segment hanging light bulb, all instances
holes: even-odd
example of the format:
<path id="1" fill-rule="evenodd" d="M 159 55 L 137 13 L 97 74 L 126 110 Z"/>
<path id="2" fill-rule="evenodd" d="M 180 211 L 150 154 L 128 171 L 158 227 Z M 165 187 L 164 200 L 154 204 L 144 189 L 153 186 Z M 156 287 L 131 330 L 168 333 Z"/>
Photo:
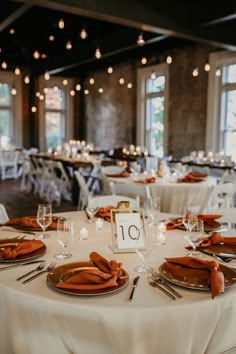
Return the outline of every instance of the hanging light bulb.
<path id="1" fill-rule="evenodd" d="M 113 68 L 112 67 L 108 67 L 107 71 L 109 74 L 113 73 Z"/>
<path id="2" fill-rule="evenodd" d="M 205 71 L 208 72 L 210 71 L 210 64 L 207 62 L 206 61 L 204 68 Z"/>
<path id="3" fill-rule="evenodd" d="M 219 68 L 217 68 L 215 74 L 218 78 L 219 77 L 221 76 L 221 69 Z"/>
<path id="4" fill-rule="evenodd" d="M 33 54 L 33 55 L 35 59 L 39 59 L 40 55 L 38 51 L 36 49 L 34 53 Z"/>
<path id="5" fill-rule="evenodd" d="M 85 95 L 88 95 L 89 94 L 89 90 L 87 89 L 85 89 L 84 92 Z"/>
<path id="6" fill-rule="evenodd" d="M 41 56 L 42 59 L 46 59 L 47 57 L 48 56 L 44 53 L 42 53 Z"/>
<path id="7" fill-rule="evenodd" d="M 119 80 L 120 85 L 123 85 L 125 82 L 124 78 L 122 76 Z"/>
<path id="8" fill-rule="evenodd" d="M 72 45 L 70 40 L 68 42 L 67 40 L 66 46 L 67 51 L 68 50 L 72 49 Z"/>
<path id="9" fill-rule="evenodd" d="M 95 57 L 98 59 L 100 59 L 102 55 L 101 54 L 100 48 L 98 46 L 95 51 Z"/>
<path id="10" fill-rule="evenodd" d="M 196 67 L 193 69 L 192 76 L 197 77 L 199 75 L 199 71 L 197 67 Z"/>
<path id="11" fill-rule="evenodd" d="M 92 86 L 95 82 L 94 78 L 90 78 L 89 82 Z"/>
<path id="12" fill-rule="evenodd" d="M 29 84 L 30 83 L 30 79 L 28 75 L 26 76 L 25 76 L 24 80 L 25 84 Z"/>
<path id="13" fill-rule="evenodd" d="M 49 41 L 51 41 L 51 42 L 55 40 L 55 39 L 54 35 L 50 35 L 49 37 Z"/>
<path id="14" fill-rule="evenodd" d="M 143 35 L 141 32 L 139 36 L 138 35 L 137 43 L 139 46 L 143 46 L 145 43 L 143 36 Z"/>
<path id="15" fill-rule="evenodd" d="M 61 29 L 64 29 L 64 20 L 61 18 L 58 23 L 58 27 Z"/>
<path id="16" fill-rule="evenodd" d="M 75 96 L 75 91 L 73 90 L 71 90 L 70 93 L 71 96 Z"/>
<path id="17" fill-rule="evenodd" d="M 34 114 L 37 110 L 35 106 L 32 106 L 31 109 L 31 110 Z"/>
<path id="18" fill-rule="evenodd" d="M 66 79 L 63 80 L 63 84 L 65 87 L 68 83 L 68 80 Z"/>
<path id="19" fill-rule="evenodd" d="M 87 38 L 88 36 L 87 32 L 86 32 L 85 28 L 82 28 L 81 32 L 80 33 L 81 40 L 82 38 L 83 40 Z"/>
<path id="20" fill-rule="evenodd" d="M 151 74 L 151 79 L 154 80 L 156 79 L 156 74 L 157 73 L 153 72 Z"/>
<path id="21" fill-rule="evenodd" d="M 167 64 L 171 64 L 172 62 L 173 61 L 171 56 L 169 54 L 166 58 L 166 62 Z"/>
<path id="22" fill-rule="evenodd" d="M 12 95 L 16 95 L 17 91 L 16 91 L 15 87 L 12 87 L 11 92 Z"/>
<path id="23" fill-rule="evenodd" d="M 99 88 L 98 91 L 99 93 L 103 93 L 104 92 L 103 88 Z"/>
<path id="24" fill-rule="evenodd" d="M 4 62 L 2 62 L 2 67 L 3 69 L 7 69 L 7 64 L 4 60 Z"/>
<path id="25" fill-rule="evenodd" d="M 144 66 L 147 62 L 147 59 L 148 58 L 144 57 L 141 59 L 141 62 Z"/>
<path id="26" fill-rule="evenodd" d="M 127 84 L 127 88 L 131 89 L 132 87 L 132 83 L 130 82 Z"/>
<path id="27" fill-rule="evenodd" d="M 11 35 L 15 34 L 15 32 L 14 28 L 11 28 L 9 32 Z"/>
<path id="28" fill-rule="evenodd" d="M 79 91 L 81 90 L 81 85 L 79 84 L 76 85 L 76 90 Z"/>
<path id="29" fill-rule="evenodd" d="M 17 68 L 15 68 L 15 75 L 19 76 L 20 74 L 20 70 L 17 66 Z"/>
<path id="30" fill-rule="evenodd" d="M 49 80 L 50 79 L 50 75 L 48 71 L 46 71 L 44 75 L 45 80 Z"/>

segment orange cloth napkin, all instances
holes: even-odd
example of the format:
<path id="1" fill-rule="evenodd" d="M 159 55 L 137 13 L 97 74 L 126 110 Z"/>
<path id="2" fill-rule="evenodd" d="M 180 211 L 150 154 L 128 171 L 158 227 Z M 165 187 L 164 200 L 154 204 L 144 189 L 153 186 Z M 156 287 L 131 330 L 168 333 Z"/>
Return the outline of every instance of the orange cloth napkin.
<path id="1" fill-rule="evenodd" d="M 236 245 L 236 237 L 223 237 L 220 233 L 216 232 L 213 232 L 212 234 L 207 237 L 204 238 L 199 245 L 198 248 L 202 248 L 211 246 L 212 245 L 222 243 L 227 244 Z"/>
<path id="2" fill-rule="evenodd" d="M 57 288 L 66 289 L 89 290 L 96 290 L 103 289 L 111 287 L 118 286 L 117 280 L 121 277 L 122 273 L 121 267 L 123 263 L 119 263 L 114 260 L 109 261 L 102 256 L 96 252 L 92 252 L 90 255 L 90 259 L 97 268 L 84 270 L 74 275 L 68 279 L 64 282 L 61 282 L 56 285 Z"/>
<path id="3" fill-rule="evenodd" d="M 97 213 L 96 212 L 96 217 L 100 217 L 109 222 L 111 221 L 110 211 L 111 209 L 115 209 L 118 207 L 112 206 L 108 206 L 106 207 L 100 207 Z"/>
<path id="4" fill-rule="evenodd" d="M 151 183 L 155 183 L 155 179 L 156 181 L 155 177 L 148 177 L 141 179 L 136 182 L 146 184 Z"/>
<path id="5" fill-rule="evenodd" d="M 0 258 L 7 259 L 14 259 L 19 256 L 29 254 L 45 246 L 43 242 L 39 240 L 37 240 L 33 239 L 35 240 L 30 240 L 19 243 L 15 249 L 13 249 L 9 247 L 2 250 L 0 250 Z"/>
<path id="6" fill-rule="evenodd" d="M 124 177 L 129 177 L 130 173 L 127 171 L 123 171 L 119 173 L 110 174 L 106 174 L 107 177 L 119 177 L 117 178 L 122 177 L 126 178 Z"/>
<path id="7" fill-rule="evenodd" d="M 201 220 L 208 223 L 215 220 L 216 219 L 220 218 L 223 215 L 213 214 L 199 214 L 198 216 L 198 220 Z"/>
<path id="8" fill-rule="evenodd" d="M 32 230 L 41 230 L 40 226 L 38 225 L 36 216 L 28 216 L 26 217 L 16 218 L 8 220 L 4 225 L 6 226 L 10 226 L 18 228 L 28 228 Z M 49 226 L 48 228 L 55 229 L 57 229 L 57 225 L 58 217 L 54 217 L 56 216 L 52 217 L 52 222 Z"/>
<path id="9" fill-rule="evenodd" d="M 166 224 L 166 230 L 171 230 L 177 227 L 182 225 L 182 218 L 179 218 L 172 220 Z"/>
<path id="10" fill-rule="evenodd" d="M 189 173 L 185 176 L 181 178 L 179 178 L 178 177 L 177 182 L 185 182 L 190 183 L 188 182 L 193 183 L 200 182 L 205 180 L 205 175 L 204 177 L 200 176 L 196 176 L 196 173 L 192 172 Z"/>
<path id="11" fill-rule="evenodd" d="M 167 262 L 173 265 L 171 268 L 172 273 L 184 277 L 193 276 L 205 278 L 207 275 L 209 286 L 211 290 L 211 295 L 212 299 L 219 294 L 224 292 L 224 273 L 220 270 L 218 262 L 214 260 L 210 261 L 204 260 L 198 258 L 190 257 L 179 257 L 177 258 L 166 258 Z M 176 267 L 177 264 L 180 267 Z"/>

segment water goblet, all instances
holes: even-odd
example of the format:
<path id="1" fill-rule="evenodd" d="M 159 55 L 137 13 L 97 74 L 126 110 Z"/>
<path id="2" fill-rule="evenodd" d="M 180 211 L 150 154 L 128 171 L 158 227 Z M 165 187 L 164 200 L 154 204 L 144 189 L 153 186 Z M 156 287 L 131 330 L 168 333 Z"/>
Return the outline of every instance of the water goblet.
<path id="1" fill-rule="evenodd" d="M 52 208 L 51 204 L 40 204 L 38 205 L 37 216 L 37 221 L 38 225 L 42 228 L 42 234 L 37 237 L 37 238 L 42 239 L 50 236 L 48 235 L 46 235 L 45 232 L 47 228 L 52 222 Z"/>
<path id="2" fill-rule="evenodd" d="M 155 232 L 152 230 L 147 230 L 150 231 L 146 233 L 146 235 L 140 233 L 140 230 L 137 230 L 137 235 L 135 243 L 135 249 L 137 254 L 141 259 L 141 265 L 135 266 L 134 270 L 139 273 L 143 273 L 144 274 L 152 272 L 153 268 L 147 265 L 147 261 L 152 252 L 153 252 L 155 244 Z"/>
<path id="3" fill-rule="evenodd" d="M 198 220 L 195 226 L 189 234 L 188 238 L 187 239 L 189 243 L 193 250 L 194 251 L 191 251 L 186 255 L 194 257 L 204 258 L 204 257 L 201 253 L 197 252 L 197 248 L 199 244 L 200 244 L 204 237 L 204 223 L 202 220 Z"/>
<path id="4" fill-rule="evenodd" d="M 87 207 L 86 210 L 87 214 L 89 217 L 89 221 L 90 223 L 94 223 L 95 216 L 97 212 L 99 209 L 99 207 Z"/>
<path id="5" fill-rule="evenodd" d="M 57 240 L 64 250 L 66 250 L 66 249 L 69 244 L 73 239 L 74 233 L 74 222 L 70 220 L 62 218 L 59 218 L 57 224 Z M 59 253 L 54 255 L 54 257 L 61 260 L 69 258 L 73 255 L 70 253 L 62 252 L 64 253 Z"/>
<path id="6" fill-rule="evenodd" d="M 156 225 L 157 223 L 158 214 L 160 213 L 160 197 L 151 197 L 153 198 L 148 198 L 147 203 L 147 210 L 146 208 L 147 215 L 150 220 L 151 221 L 147 224 L 150 226 Z"/>

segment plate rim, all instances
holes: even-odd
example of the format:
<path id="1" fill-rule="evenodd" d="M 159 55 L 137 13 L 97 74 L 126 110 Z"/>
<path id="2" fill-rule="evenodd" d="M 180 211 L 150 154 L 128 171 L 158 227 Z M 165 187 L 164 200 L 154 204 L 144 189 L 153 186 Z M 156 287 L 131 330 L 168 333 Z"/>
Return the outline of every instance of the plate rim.
<path id="1" fill-rule="evenodd" d="M 0 263 L 16 263 L 24 261 L 27 261 L 41 256 L 46 253 L 47 247 L 45 244 L 46 243 L 42 243 L 45 245 L 40 248 L 30 253 L 24 255 L 20 255 L 20 256 L 13 259 L 1 259 L 0 257 Z M 15 243 L 17 242 L 20 243 L 27 241 L 31 241 L 33 239 L 21 239 L 13 238 L 11 239 L 4 239 L 0 240 L 0 248 L 2 242 L 11 241 Z"/>
<path id="2" fill-rule="evenodd" d="M 196 286 L 189 284 L 187 284 L 183 282 L 179 282 L 178 280 L 174 281 L 168 277 L 164 274 L 161 268 L 168 262 L 166 261 L 167 262 L 163 262 L 159 267 L 159 271 L 162 277 L 169 282 L 175 285 L 179 286 L 183 288 L 194 290 L 206 291 L 210 291 L 210 289 L 209 287 L 201 286 Z M 233 273 L 235 273 L 235 270 L 222 264 L 218 264 L 220 268 L 223 272 L 224 268 Z M 227 281 L 225 281 L 225 288 L 228 288 L 234 285 L 233 283 L 231 284 L 227 284 Z"/>
<path id="3" fill-rule="evenodd" d="M 58 288 L 54 285 L 52 283 L 50 280 L 50 276 L 56 271 L 60 268 L 71 265 L 75 265 L 81 263 L 88 263 L 92 266 L 94 267 L 94 265 L 91 260 L 90 262 L 89 260 L 86 261 L 82 260 L 84 261 L 79 261 L 75 262 L 67 263 L 54 268 L 51 272 L 48 273 L 46 282 L 48 286 L 56 291 L 70 295 L 80 296 L 89 297 L 97 296 L 106 295 L 118 292 L 125 288 L 129 283 L 129 275 L 127 271 L 125 269 L 121 268 L 124 273 L 127 277 L 126 281 L 120 286 L 113 287 L 96 290 L 96 293 L 92 293 L 93 290 L 90 290 L 89 293 L 86 293 L 86 290 L 81 290 L 83 291 L 76 289 L 62 289 Z"/>

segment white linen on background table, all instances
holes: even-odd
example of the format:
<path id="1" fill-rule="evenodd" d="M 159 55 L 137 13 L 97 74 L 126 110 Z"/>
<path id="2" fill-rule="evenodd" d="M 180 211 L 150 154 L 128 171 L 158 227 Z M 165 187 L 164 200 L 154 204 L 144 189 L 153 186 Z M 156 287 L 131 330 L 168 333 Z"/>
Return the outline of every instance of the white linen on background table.
<path id="1" fill-rule="evenodd" d="M 75 241 L 68 248 L 74 255 L 70 260 L 58 261 L 57 265 L 78 261 L 87 260 L 91 251 L 96 251 L 109 260 L 114 259 L 123 262 L 123 268 L 130 274 L 130 283 L 126 288 L 116 293 L 100 296 L 75 296 L 62 293 L 50 288 L 46 285 L 46 274 L 24 285 L 14 279 L 34 267 L 28 266 L 0 272 L 0 310 L 2 322 L 0 334 L 0 354 L 40 354 L 44 353 L 73 354 L 174 354 L 218 354 L 235 347 L 236 354 L 236 285 L 226 290 L 225 294 L 217 296 L 213 301 L 209 292 L 191 290 L 179 287 L 178 289 L 184 296 L 182 300 L 172 301 L 157 289 L 150 287 L 147 280 L 147 275 L 142 275 L 132 302 L 128 301 L 133 279 L 136 274 L 131 268 L 139 262 L 138 256 L 134 253 L 120 254 L 113 254 L 108 245 L 111 241 L 111 235 L 110 224 L 106 223 L 103 230 L 95 231 L 94 225 L 87 223 L 83 212 L 72 212 L 62 214 L 82 223 L 76 226 Z M 186 242 L 183 237 L 185 231 L 173 230 L 167 232 L 166 245 L 157 247 L 149 262 L 156 270 L 163 262 L 165 257 L 184 256 Z M 51 238 L 43 240 L 47 246 L 47 253 L 40 258 L 47 260 L 47 265 L 54 260 L 53 255 L 61 249 L 56 240 L 56 231 L 50 231 Z M 78 240 L 79 228 L 85 226 L 89 229 L 89 237 L 87 241 Z M 1 232 L 0 237 L 10 237 L 10 233 Z M 160 220 L 168 215 L 162 214 Z"/>

